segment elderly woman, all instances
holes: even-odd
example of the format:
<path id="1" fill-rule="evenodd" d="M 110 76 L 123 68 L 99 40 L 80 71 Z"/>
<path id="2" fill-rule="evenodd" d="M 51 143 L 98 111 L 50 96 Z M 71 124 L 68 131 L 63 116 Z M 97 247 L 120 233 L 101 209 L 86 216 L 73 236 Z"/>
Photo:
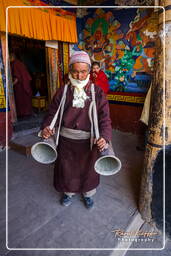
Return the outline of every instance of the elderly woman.
<path id="1" fill-rule="evenodd" d="M 72 197 L 75 193 L 79 193 L 83 194 L 85 206 L 91 209 L 94 203 L 92 196 L 96 193 L 96 188 L 99 183 L 99 174 L 96 173 L 94 169 L 94 164 L 98 157 L 98 152 L 103 150 L 108 142 L 111 140 L 112 130 L 108 104 L 104 92 L 98 86 L 94 86 L 94 91 L 97 113 L 100 138 L 94 138 L 92 148 L 90 141 L 92 124 L 89 115 L 89 110 L 92 99 L 92 86 L 90 76 L 91 61 L 87 53 L 83 51 L 77 51 L 71 56 L 69 64 L 69 84 L 67 89 L 61 128 L 58 147 L 58 157 L 55 163 L 54 174 L 54 186 L 58 192 L 63 192 L 62 204 L 66 206 L 70 205 L 72 202 Z M 47 138 L 55 132 L 49 128 L 49 126 L 59 106 L 61 98 L 64 92 L 64 86 L 62 86 L 54 97 L 51 104 L 47 115 L 44 120 L 42 127 L 42 137 Z M 58 126 L 60 122 L 56 122 L 56 126 Z"/>

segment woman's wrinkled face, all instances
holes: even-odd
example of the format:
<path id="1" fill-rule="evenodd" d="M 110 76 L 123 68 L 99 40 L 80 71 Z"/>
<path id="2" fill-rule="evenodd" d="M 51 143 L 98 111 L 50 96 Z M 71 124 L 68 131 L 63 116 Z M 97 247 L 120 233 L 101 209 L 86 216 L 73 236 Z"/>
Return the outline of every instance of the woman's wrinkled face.
<path id="1" fill-rule="evenodd" d="M 72 77 L 72 78 L 82 81 L 86 79 L 89 73 L 89 65 L 86 63 L 76 63 L 72 64 L 70 72 Z"/>
<path id="2" fill-rule="evenodd" d="M 93 65 L 92 70 L 94 72 L 99 73 L 100 69 L 101 68 L 97 65 Z"/>

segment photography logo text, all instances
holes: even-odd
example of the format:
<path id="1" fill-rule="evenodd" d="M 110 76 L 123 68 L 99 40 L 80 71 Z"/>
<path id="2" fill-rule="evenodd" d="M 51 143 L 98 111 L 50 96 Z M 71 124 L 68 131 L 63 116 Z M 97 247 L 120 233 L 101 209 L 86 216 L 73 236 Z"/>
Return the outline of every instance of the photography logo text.
<path id="1" fill-rule="evenodd" d="M 114 236 L 118 241 L 123 242 L 154 242 L 154 238 L 159 234 L 156 232 L 152 232 L 148 231 L 150 232 L 142 231 L 136 231 L 126 232 L 120 229 L 116 229 L 111 231 L 114 235 Z"/>

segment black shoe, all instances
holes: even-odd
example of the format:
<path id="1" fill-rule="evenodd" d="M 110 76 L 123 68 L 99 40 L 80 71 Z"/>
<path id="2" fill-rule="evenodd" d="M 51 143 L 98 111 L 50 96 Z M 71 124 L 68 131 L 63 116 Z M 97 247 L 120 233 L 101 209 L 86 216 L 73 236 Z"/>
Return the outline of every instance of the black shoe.
<path id="1" fill-rule="evenodd" d="M 63 206 L 67 206 L 71 205 L 72 201 L 72 197 L 69 196 L 65 194 L 64 195 L 61 202 Z"/>
<path id="2" fill-rule="evenodd" d="M 90 197 L 84 197 L 84 201 L 87 208 L 90 209 L 94 206 L 94 202 L 92 198 Z"/>

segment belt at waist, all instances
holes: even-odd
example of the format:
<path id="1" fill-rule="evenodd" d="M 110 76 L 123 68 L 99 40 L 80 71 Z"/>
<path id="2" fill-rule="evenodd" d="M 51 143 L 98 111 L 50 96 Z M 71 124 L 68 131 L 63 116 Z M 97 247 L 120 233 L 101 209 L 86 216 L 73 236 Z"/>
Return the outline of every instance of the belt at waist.
<path id="1" fill-rule="evenodd" d="M 72 139 L 78 140 L 85 139 L 89 139 L 90 137 L 90 132 L 83 131 L 81 130 L 77 130 L 64 127 L 61 127 L 60 134 L 61 136 Z"/>

